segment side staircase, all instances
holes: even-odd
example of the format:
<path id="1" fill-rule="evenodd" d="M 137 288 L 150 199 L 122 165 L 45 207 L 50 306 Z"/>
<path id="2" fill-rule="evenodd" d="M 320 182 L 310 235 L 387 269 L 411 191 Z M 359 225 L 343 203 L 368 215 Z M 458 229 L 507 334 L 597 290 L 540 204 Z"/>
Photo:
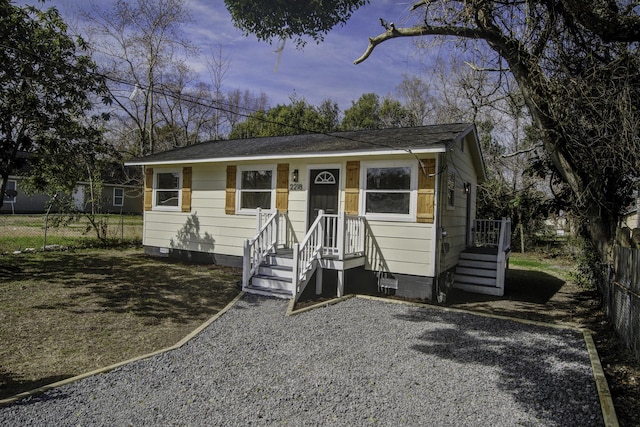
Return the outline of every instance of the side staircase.
<path id="1" fill-rule="evenodd" d="M 454 288 L 477 293 L 499 296 L 504 295 L 504 269 L 500 272 L 498 268 L 498 253 L 497 249 L 491 248 L 469 248 L 460 254 L 455 273 Z"/>
<path id="2" fill-rule="evenodd" d="M 472 245 L 460 254 L 458 263 L 456 267 L 453 288 L 476 293 L 498 296 L 504 296 L 505 277 L 510 251 L 511 221 L 505 218 L 501 220 L 476 220 L 473 235 Z"/>
<path id="3" fill-rule="evenodd" d="M 252 293 L 289 299 L 294 297 L 293 270 L 293 249 L 281 249 L 276 253 L 267 255 L 258 268 L 257 272 L 251 279 L 250 283 L 247 285 L 246 290 Z"/>

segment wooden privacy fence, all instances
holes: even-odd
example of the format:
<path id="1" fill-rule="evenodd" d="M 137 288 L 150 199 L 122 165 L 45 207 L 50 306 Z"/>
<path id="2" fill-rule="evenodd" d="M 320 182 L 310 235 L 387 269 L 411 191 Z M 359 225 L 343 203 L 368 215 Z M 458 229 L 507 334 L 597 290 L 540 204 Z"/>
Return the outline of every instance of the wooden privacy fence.
<path id="1" fill-rule="evenodd" d="M 605 306 L 607 313 L 618 333 L 635 355 L 640 361 L 640 250 L 626 247 L 615 246 L 613 252 L 613 263 L 610 278 L 603 293 Z"/>

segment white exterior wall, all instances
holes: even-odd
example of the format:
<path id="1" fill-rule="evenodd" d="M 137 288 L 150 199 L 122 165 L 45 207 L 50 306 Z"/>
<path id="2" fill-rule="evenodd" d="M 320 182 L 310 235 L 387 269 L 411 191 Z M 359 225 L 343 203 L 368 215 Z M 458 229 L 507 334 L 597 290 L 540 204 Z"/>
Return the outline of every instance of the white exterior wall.
<path id="1" fill-rule="evenodd" d="M 202 252 L 242 256 L 242 245 L 244 240 L 253 237 L 255 233 L 255 216 L 243 215 L 229 215 L 225 213 L 226 164 L 197 164 L 192 166 L 192 207 L 190 213 L 171 211 L 145 211 L 143 244 L 149 246 L 180 249 Z"/>
<path id="2" fill-rule="evenodd" d="M 225 214 L 226 163 L 179 165 L 192 167 L 192 208 L 190 213 L 159 211 L 145 211 L 143 244 L 147 246 L 160 247 L 238 256 L 242 256 L 244 240 L 255 236 L 255 215 Z M 374 246 L 374 240 L 390 272 L 423 276 L 434 276 L 434 225 L 430 224 L 402 221 L 376 221 L 368 221 L 374 239 L 367 242 L 368 249 Z M 308 173 L 310 169 L 323 168 L 340 168 L 340 211 L 344 211 L 344 192 L 346 179 L 346 162 L 351 160 L 368 161 L 385 160 L 376 156 L 366 157 L 312 159 L 289 159 L 289 183 L 294 169 L 299 171 L 299 184 L 303 185 L 301 191 L 289 191 L 288 216 L 299 242 L 304 237 L 307 225 L 307 209 Z M 367 250 L 367 269 L 377 269 L 376 251 Z M 410 155 L 395 155 L 387 159 L 415 161 L 417 167 L 417 160 Z M 262 162 L 234 162 L 238 166 L 252 164 L 266 165 Z M 288 162 L 285 158 L 277 163 Z"/>
<path id="3" fill-rule="evenodd" d="M 433 224 L 399 221 L 390 221 L 368 220 L 368 224 L 372 232 L 368 239 L 373 238 L 379 249 L 390 272 L 423 276 L 434 276 L 433 233 Z M 290 173 L 297 168 L 299 172 L 299 181 L 303 186 L 303 191 L 289 191 L 289 218 L 299 239 L 303 239 L 306 229 L 307 208 L 308 174 L 310 169 L 331 168 L 340 168 L 340 191 L 339 210 L 344 212 L 345 202 L 346 162 L 356 160 L 361 161 L 361 169 L 363 162 L 384 160 L 376 156 L 333 159 L 303 160 L 295 159 L 290 162 Z M 371 250 L 373 242 L 368 240 L 366 246 L 368 247 L 366 269 L 378 270 L 375 251 Z M 411 161 L 417 163 L 416 158 L 409 155 L 399 155 L 385 158 L 389 160 Z M 360 187 L 364 185 L 361 178 Z"/>
<path id="4" fill-rule="evenodd" d="M 466 248 L 467 218 L 467 195 L 464 190 L 464 183 L 471 183 L 471 221 L 476 218 L 476 209 L 477 187 L 478 181 L 477 177 L 480 172 L 475 170 L 471 156 L 471 148 L 469 144 L 475 144 L 471 132 L 462 141 L 455 144 L 444 155 L 447 167 L 440 180 L 440 191 L 439 206 L 441 217 L 441 226 L 447 233 L 447 237 L 443 239 L 443 244 L 448 244 L 448 250 L 443 251 L 440 262 L 441 266 L 440 271 L 445 271 L 457 265 L 459 254 Z M 456 181 L 455 188 L 455 208 L 448 207 L 447 196 L 449 172 L 455 170 Z M 460 146 L 464 142 L 464 151 Z"/>

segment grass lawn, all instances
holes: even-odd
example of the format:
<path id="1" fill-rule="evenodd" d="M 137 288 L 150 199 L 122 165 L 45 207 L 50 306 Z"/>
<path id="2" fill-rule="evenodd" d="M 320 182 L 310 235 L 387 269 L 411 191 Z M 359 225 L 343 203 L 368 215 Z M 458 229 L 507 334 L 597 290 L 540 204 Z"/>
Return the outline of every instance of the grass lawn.
<path id="1" fill-rule="evenodd" d="M 0 253 L 10 253 L 14 251 L 23 251 L 28 248 L 41 249 L 45 243 L 45 215 L 14 215 L 2 214 L 0 218 Z M 56 226 L 56 220 L 61 218 L 59 214 L 51 214 L 47 222 L 46 245 L 60 245 L 70 247 L 94 247 L 103 245 L 98 241 L 95 231 L 90 227 L 87 219 L 83 217 L 76 221 L 69 222 L 65 225 Z M 142 215 L 127 215 L 105 214 L 96 216 L 96 220 L 105 226 L 105 237 L 111 242 L 140 242 L 142 237 Z"/>
<path id="2" fill-rule="evenodd" d="M 0 398 L 6 397 L 175 344 L 194 329 L 221 309 L 239 293 L 240 270 L 209 265 L 189 265 L 174 261 L 147 257 L 140 248 L 122 249 L 91 249 L 61 252 L 40 252 L 0 256 L 0 378 Z"/>

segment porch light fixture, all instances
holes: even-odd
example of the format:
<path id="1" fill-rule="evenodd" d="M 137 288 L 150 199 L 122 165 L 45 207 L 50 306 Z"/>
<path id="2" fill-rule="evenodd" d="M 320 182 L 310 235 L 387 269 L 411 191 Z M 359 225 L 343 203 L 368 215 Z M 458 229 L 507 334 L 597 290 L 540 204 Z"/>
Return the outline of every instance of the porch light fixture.
<path id="1" fill-rule="evenodd" d="M 464 192 L 467 194 L 469 193 L 471 188 L 471 184 L 469 183 L 463 183 Z"/>
<path id="2" fill-rule="evenodd" d="M 297 183 L 299 179 L 299 170 L 297 169 L 295 169 L 292 174 L 292 179 L 294 183 Z"/>

